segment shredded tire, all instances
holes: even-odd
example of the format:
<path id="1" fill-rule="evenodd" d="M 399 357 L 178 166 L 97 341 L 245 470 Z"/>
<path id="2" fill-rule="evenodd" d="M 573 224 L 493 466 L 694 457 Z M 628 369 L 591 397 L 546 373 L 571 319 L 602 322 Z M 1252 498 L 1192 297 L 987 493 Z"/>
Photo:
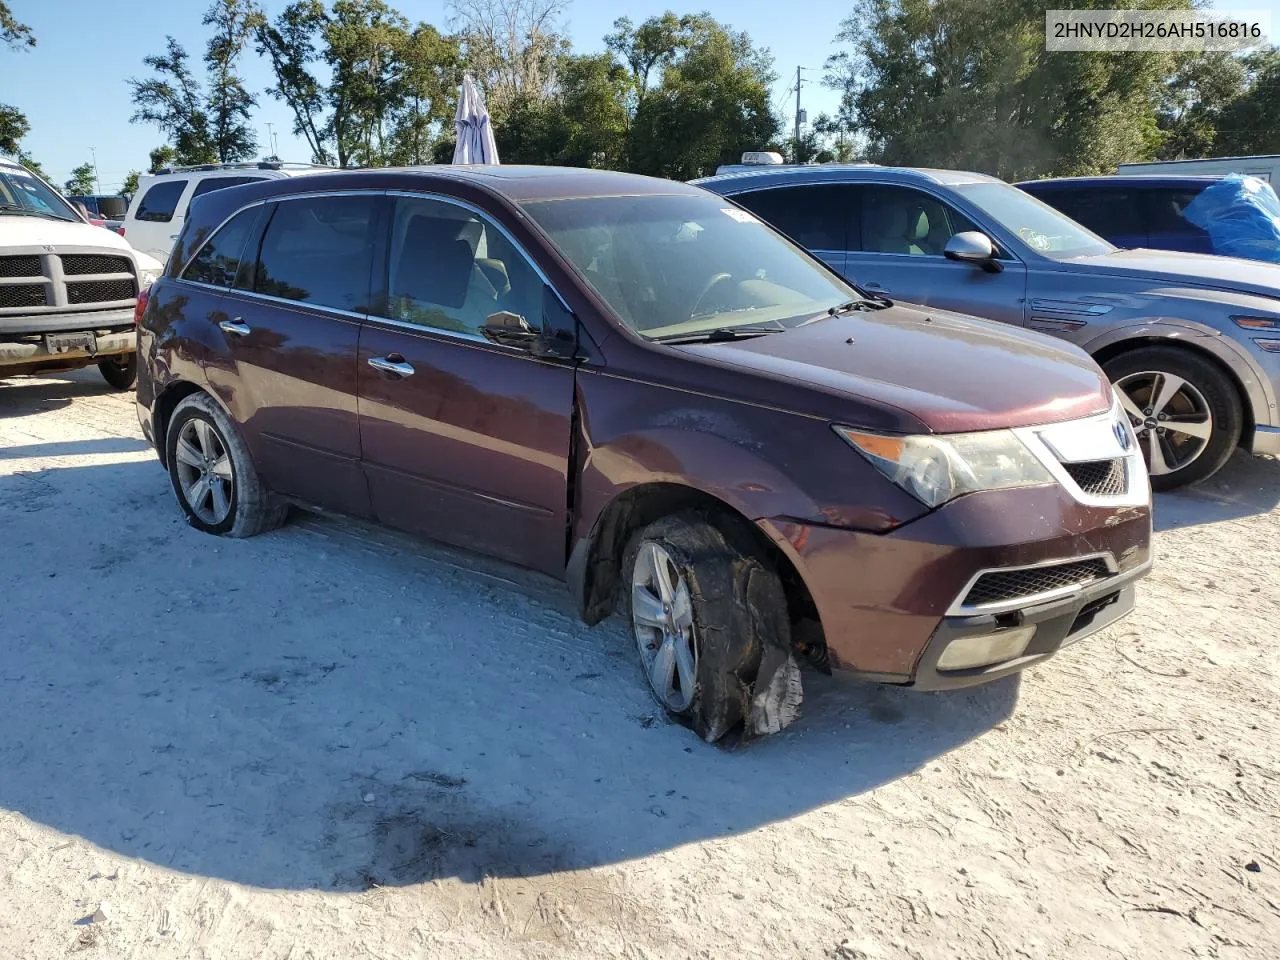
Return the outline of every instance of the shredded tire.
<path id="1" fill-rule="evenodd" d="M 622 571 L 627 585 L 643 542 L 658 542 L 677 564 L 689 587 L 698 646 L 697 687 L 689 708 L 673 717 L 691 726 L 709 744 L 740 728 L 745 738 L 777 733 L 797 718 L 802 700 L 802 681 L 792 650 L 786 599 L 778 573 L 745 536 L 728 533 L 698 512 L 686 511 L 658 520 L 634 535 L 625 553 Z M 623 590 L 625 615 L 630 622 L 630 589 Z"/>

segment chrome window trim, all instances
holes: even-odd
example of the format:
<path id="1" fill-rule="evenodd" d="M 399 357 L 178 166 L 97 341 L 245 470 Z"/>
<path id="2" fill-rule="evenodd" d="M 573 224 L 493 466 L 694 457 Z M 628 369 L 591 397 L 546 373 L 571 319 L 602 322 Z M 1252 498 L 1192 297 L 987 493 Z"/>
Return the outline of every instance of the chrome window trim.
<path id="1" fill-rule="evenodd" d="M 359 321 L 364 321 L 369 314 L 357 312 L 313 302 L 296 300 L 230 287 L 225 288 L 207 284 L 199 284 L 195 281 L 182 281 L 196 285 L 205 286 L 220 292 L 283 305 L 313 312 L 328 312 Z"/>
<path id="2" fill-rule="evenodd" d="M 1107 582 L 1120 572 L 1112 552 L 1101 552 L 1064 558 L 1057 558 L 1030 564 L 983 568 L 973 574 L 961 589 L 947 611 L 946 616 L 970 616 L 993 615 L 1020 609 L 1063 598 Z M 1088 561 L 1102 559 L 1110 572 L 1108 577 L 1086 583 L 1070 585 L 1014 599 L 973 606 L 965 604 L 964 600 L 979 580 L 985 575 L 995 573 L 1010 573 Z"/>
<path id="3" fill-rule="evenodd" d="M 392 332 L 403 332 L 417 334 L 426 339 L 454 341 L 457 345 L 483 349 L 487 351 L 555 366 L 584 366 L 587 362 L 579 358 L 575 359 L 537 356 L 524 348 L 495 343 L 482 336 L 430 327 L 371 314 L 362 318 L 367 326 L 390 327 Z"/>

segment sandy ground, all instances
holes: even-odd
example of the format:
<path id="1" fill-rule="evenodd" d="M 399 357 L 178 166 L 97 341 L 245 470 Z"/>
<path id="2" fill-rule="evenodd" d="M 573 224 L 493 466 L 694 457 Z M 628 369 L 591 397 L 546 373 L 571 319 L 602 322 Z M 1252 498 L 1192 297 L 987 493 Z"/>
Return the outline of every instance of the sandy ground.
<path id="1" fill-rule="evenodd" d="M 1055 958 L 1280 957 L 1280 573 L 1280 463 L 1241 457 L 1209 488 L 1158 500 L 1158 563 L 1133 616 L 1017 681 L 963 694 L 918 695 L 808 674 L 803 718 L 782 735 L 731 753 L 708 747 L 655 711 L 619 622 L 588 630 L 575 621 L 565 589 L 545 578 L 350 522 L 302 516 L 278 532 L 242 543 L 204 537 L 186 527 L 153 455 L 140 440 L 130 397 L 110 393 L 92 373 L 0 384 L 0 954 L 7 958 L 447 958 L 620 957 Z"/>

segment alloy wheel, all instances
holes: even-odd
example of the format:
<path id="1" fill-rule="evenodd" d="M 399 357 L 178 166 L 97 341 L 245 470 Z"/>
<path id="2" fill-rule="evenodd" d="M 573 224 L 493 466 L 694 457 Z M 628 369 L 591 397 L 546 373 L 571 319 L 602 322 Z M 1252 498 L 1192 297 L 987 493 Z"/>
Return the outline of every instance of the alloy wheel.
<path id="1" fill-rule="evenodd" d="M 698 647 L 689 586 L 666 550 L 655 542 L 647 541 L 641 544 L 633 570 L 631 607 L 634 633 L 647 676 L 656 695 L 669 710 L 678 713 L 688 710 L 694 699 L 697 673 Z"/>
<path id="2" fill-rule="evenodd" d="M 188 506 L 199 519 L 210 526 L 216 526 L 225 520 L 230 512 L 234 472 L 225 444 L 211 424 L 200 418 L 194 417 L 182 425 L 176 442 L 175 455 L 179 483 Z"/>
<path id="3" fill-rule="evenodd" d="M 1142 371 L 1123 376 L 1114 385 L 1139 441 L 1150 473 L 1156 476 L 1169 474 L 1186 467 L 1200 457 L 1208 446 L 1214 429 L 1213 415 L 1203 393 L 1190 381 L 1170 373 L 1157 371 Z"/>

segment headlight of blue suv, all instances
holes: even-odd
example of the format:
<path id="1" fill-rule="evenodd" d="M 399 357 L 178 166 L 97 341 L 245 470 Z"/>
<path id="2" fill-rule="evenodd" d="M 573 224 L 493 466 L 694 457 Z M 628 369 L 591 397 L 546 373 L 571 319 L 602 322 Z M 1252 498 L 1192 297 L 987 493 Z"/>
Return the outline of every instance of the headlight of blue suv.
<path id="1" fill-rule="evenodd" d="M 963 434 L 905 436 L 879 435 L 837 425 L 835 431 L 872 463 L 883 475 L 930 507 L 937 507 L 965 493 L 1055 483 L 1053 476 L 1012 431 L 997 430 Z"/>

